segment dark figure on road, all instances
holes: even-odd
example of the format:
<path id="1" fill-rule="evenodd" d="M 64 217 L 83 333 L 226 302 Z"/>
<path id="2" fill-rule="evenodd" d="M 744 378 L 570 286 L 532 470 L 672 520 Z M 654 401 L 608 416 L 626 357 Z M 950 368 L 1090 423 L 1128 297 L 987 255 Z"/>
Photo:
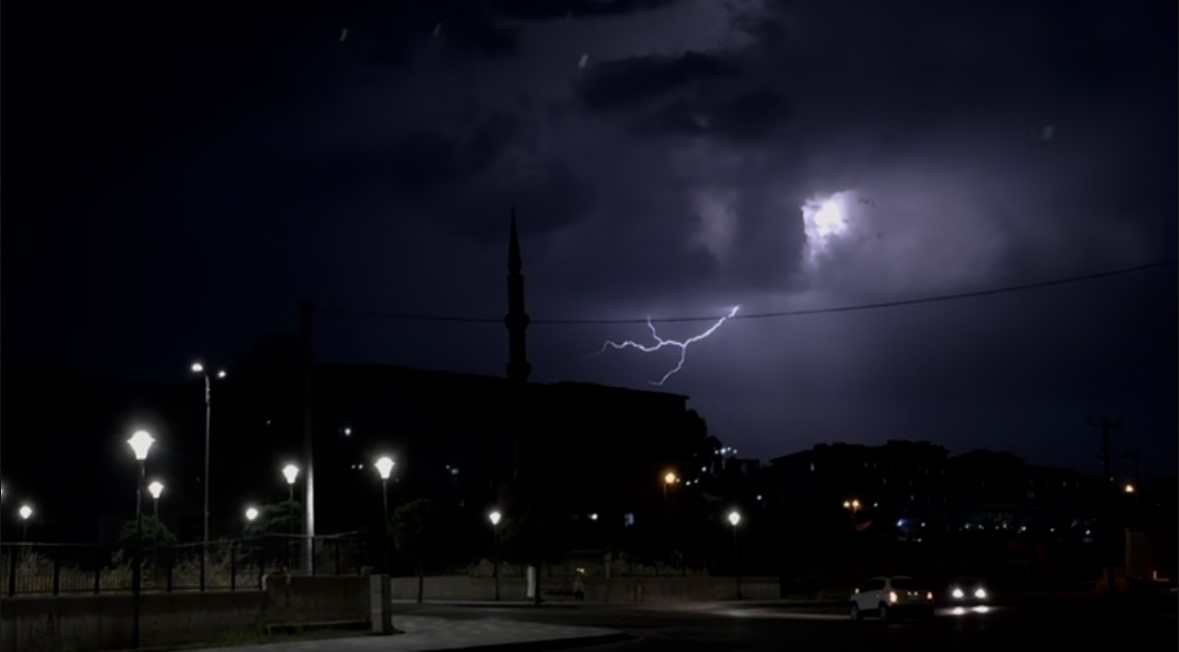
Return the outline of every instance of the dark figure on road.
<path id="1" fill-rule="evenodd" d="M 574 598 L 578 601 L 584 601 L 585 591 L 585 586 L 582 579 L 579 575 L 574 581 L 572 590 Z"/>

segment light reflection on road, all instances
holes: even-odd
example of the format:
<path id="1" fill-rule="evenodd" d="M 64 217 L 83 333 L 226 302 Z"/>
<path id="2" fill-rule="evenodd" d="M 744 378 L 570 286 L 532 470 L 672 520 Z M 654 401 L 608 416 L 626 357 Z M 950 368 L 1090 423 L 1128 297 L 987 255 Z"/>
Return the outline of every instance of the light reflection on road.
<path id="1" fill-rule="evenodd" d="M 966 607 L 959 606 L 948 609 L 939 609 L 937 612 L 938 615 L 959 617 L 973 615 L 983 615 L 994 612 L 996 608 L 985 605 L 978 605 L 980 606 Z"/>

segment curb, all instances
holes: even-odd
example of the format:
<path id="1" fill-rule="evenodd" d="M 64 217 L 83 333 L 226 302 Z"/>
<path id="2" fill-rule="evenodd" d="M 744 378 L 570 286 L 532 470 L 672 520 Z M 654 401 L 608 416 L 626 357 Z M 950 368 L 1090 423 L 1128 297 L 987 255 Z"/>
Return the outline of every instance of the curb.
<path id="1" fill-rule="evenodd" d="M 522 642 L 503 643 L 452 648 L 433 648 L 428 652 L 449 652 L 456 650 L 487 652 L 534 652 L 589 647 L 635 640 L 637 638 L 624 632 L 615 632 L 590 636 L 562 638 Z"/>

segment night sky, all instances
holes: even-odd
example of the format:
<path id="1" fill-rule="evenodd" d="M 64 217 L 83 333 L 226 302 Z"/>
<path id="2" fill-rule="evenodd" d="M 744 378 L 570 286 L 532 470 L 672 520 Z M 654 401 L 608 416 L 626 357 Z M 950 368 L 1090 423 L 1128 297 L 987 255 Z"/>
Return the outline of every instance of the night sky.
<path id="1" fill-rule="evenodd" d="M 502 376 L 508 354 L 503 323 L 429 323 L 330 313 L 330 309 L 501 319 L 506 310 L 506 246 L 511 205 L 517 208 L 532 319 L 594 320 L 758 313 L 874 303 L 1037 282 L 1174 259 L 1178 242 L 1175 2 L 995 1 L 456 0 L 355 3 L 160 3 L 132 12 L 104 3 L 6 3 L 4 25 L 3 356 L 6 366 L 57 366 L 113 376 L 183 380 L 193 357 L 227 362 L 262 335 L 298 328 L 296 301 L 311 297 L 319 308 L 316 353 L 327 362 L 374 362 Z M 881 443 L 890 438 L 929 439 L 959 452 L 978 447 L 1014 450 L 1032 460 L 1097 471 L 1097 432 L 1085 426 L 1087 416 L 1122 416 L 1118 446 L 1141 451 L 1148 471 L 1175 471 L 1177 419 L 1176 270 L 1173 266 L 1059 287 L 898 308 L 728 322 L 689 349 L 686 364 L 661 389 L 689 395 L 715 434 L 747 456 L 769 458 L 826 441 Z M 534 381 L 579 380 L 647 389 L 677 362 L 677 352 L 599 351 L 605 339 L 651 341 L 642 324 L 533 325 L 528 335 Z M 657 325 L 662 336 L 685 339 L 711 326 L 696 322 Z M 834 195 L 840 220 L 806 220 Z"/>

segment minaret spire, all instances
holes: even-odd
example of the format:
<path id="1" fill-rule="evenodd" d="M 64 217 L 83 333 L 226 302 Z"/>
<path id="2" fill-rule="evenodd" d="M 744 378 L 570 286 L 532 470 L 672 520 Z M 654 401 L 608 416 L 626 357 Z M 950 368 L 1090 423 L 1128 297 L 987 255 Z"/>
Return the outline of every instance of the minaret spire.
<path id="1" fill-rule="evenodd" d="M 508 313 L 505 319 L 505 324 L 509 332 L 509 361 L 507 367 L 507 374 L 510 381 L 522 384 L 527 382 L 532 368 L 527 360 L 526 345 L 526 332 L 530 319 L 525 311 L 524 282 L 522 271 L 522 260 L 517 229 L 515 205 L 512 205 L 508 261 Z"/>

